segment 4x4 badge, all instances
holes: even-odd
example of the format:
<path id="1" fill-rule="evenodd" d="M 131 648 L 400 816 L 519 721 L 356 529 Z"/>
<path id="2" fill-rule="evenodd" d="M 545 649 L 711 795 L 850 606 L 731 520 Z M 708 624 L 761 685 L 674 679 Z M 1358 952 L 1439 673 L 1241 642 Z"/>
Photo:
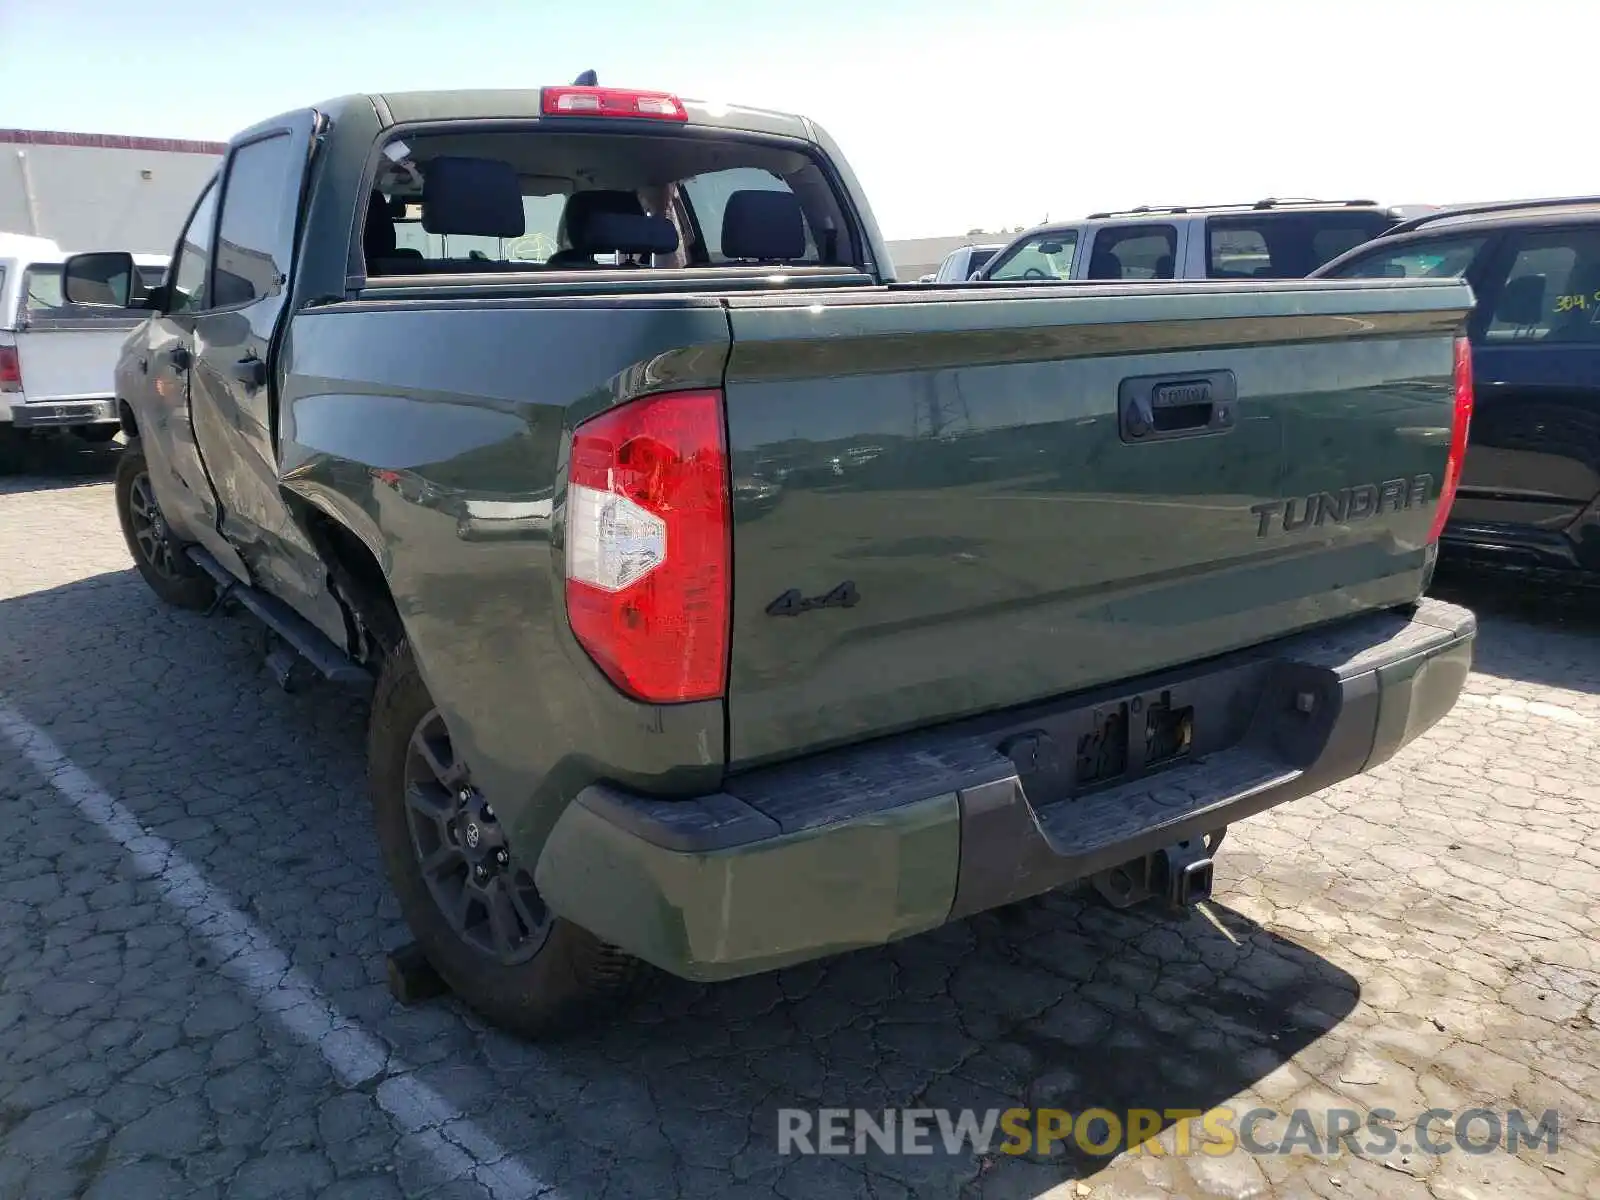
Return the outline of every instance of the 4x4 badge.
<path id="1" fill-rule="evenodd" d="M 806 599 L 798 589 L 790 589 L 768 605 L 766 611 L 768 615 L 790 617 L 818 609 L 829 608 L 850 608 L 859 602 L 860 595 L 853 581 L 845 581 L 823 596 Z"/>

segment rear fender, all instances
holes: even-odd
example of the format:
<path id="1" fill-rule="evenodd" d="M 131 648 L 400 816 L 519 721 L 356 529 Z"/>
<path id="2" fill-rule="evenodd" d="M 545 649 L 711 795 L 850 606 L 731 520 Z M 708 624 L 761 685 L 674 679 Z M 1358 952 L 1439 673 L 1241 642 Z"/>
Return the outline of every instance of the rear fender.
<path id="1" fill-rule="evenodd" d="M 358 539 L 380 570 L 401 628 L 457 747 L 506 824 L 517 852 L 536 853 L 568 798 L 602 777 L 655 794 L 694 794 L 719 785 L 726 757 L 723 701 L 654 707 L 624 698 L 588 660 L 568 629 L 562 584 L 561 517 L 565 455 L 573 425 L 607 407 L 650 392 L 721 385 L 727 353 L 727 321 L 720 305 L 698 302 L 630 304 L 611 298 L 543 303 L 390 305 L 357 303 L 310 310 L 294 317 L 284 349 L 280 458 L 283 488 Z"/>

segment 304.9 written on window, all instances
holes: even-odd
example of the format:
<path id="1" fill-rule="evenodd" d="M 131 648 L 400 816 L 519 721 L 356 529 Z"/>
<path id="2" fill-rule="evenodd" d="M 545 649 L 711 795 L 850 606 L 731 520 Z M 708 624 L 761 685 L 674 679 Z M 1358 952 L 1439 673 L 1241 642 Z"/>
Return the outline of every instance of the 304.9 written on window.
<path id="1" fill-rule="evenodd" d="M 1600 344 L 1600 228 L 1564 230 L 1528 234 L 1522 239 L 1497 298 L 1485 334 L 1486 340 L 1497 342 L 1533 341 Z"/>

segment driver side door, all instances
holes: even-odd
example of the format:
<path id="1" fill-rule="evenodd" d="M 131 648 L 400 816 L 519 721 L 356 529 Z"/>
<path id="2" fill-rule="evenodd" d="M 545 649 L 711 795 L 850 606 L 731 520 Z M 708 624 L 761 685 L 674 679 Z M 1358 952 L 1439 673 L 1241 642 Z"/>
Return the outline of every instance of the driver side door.
<path id="1" fill-rule="evenodd" d="M 132 401 L 139 440 L 157 502 L 181 538 L 200 544 L 236 576 L 244 574 L 244 565 L 217 529 L 220 507 L 201 456 L 193 418 L 191 386 L 197 321 L 210 304 L 211 264 L 214 252 L 219 182 L 213 178 L 202 191 L 179 238 L 167 276 L 163 310 L 153 314 L 141 331 L 142 342 L 122 362 L 119 393 Z"/>

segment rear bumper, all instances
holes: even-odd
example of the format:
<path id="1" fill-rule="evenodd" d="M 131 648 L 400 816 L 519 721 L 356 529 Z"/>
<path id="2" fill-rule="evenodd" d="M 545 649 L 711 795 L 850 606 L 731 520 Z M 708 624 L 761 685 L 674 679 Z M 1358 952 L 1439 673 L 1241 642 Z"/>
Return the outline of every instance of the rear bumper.
<path id="1" fill-rule="evenodd" d="M 649 800 L 602 784 L 585 788 L 559 819 L 536 868 L 537 885 L 552 910 L 670 973 L 702 981 L 740 976 L 894 939 L 1063 886 L 1336 783 L 1379 764 L 1450 711 L 1470 669 L 1476 624 L 1470 611 L 1427 599 L 1411 612 L 1374 614 L 1195 667 L 1030 709 L 876 742 L 733 778 L 722 793 L 685 801 Z M 1140 771 L 1137 737 L 1127 771 L 1099 789 L 1079 787 L 1083 730 L 1103 728 L 1106 713 L 1150 712 L 1193 706 L 1193 756 L 1164 769 Z"/>
<path id="2" fill-rule="evenodd" d="M 10 407 L 10 419 L 13 426 L 20 429 L 72 427 L 116 422 L 118 418 L 114 399 L 108 397 L 54 402 L 13 403 Z"/>
<path id="3" fill-rule="evenodd" d="M 1440 546 L 1444 556 L 1455 561 L 1493 568 L 1562 576 L 1571 574 L 1600 575 L 1600 500 L 1590 506 L 1566 529 L 1554 530 L 1500 523 L 1449 523 L 1443 533 Z"/>

